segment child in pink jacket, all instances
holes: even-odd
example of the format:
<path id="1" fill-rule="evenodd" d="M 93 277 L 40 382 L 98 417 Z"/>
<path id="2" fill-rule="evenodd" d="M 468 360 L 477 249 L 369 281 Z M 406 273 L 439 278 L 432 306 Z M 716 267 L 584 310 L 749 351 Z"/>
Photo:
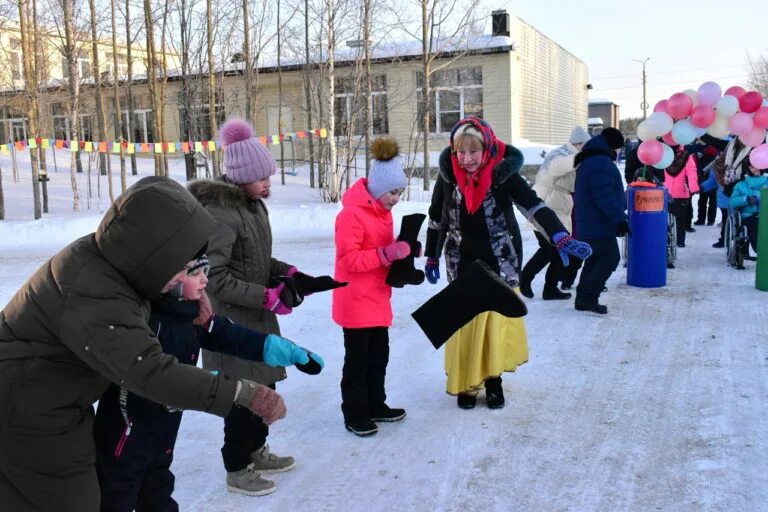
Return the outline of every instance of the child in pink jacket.
<path id="1" fill-rule="evenodd" d="M 388 329 L 392 322 L 391 287 L 385 283 L 390 264 L 411 254 L 408 242 L 395 241 L 391 210 L 398 202 L 407 182 L 399 160 L 397 144 L 392 138 L 378 138 L 372 145 L 373 162 L 369 179 L 361 178 L 348 189 L 342 199 L 343 208 L 335 220 L 335 279 L 350 283 L 333 291 L 332 317 L 335 322 L 343 328 L 345 353 L 341 384 L 342 410 L 346 429 L 359 436 L 369 436 L 377 433 L 376 421 L 392 422 L 402 420 L 406 414 L 404 409 L 393 409 L 386 405 L 385 378 L 389 355 Z"/>
<path id="2" fill-rule="evenodd" d="M 686 230 L 691 228 L 690 223 L 691 219 L 687 212 L 688 207 L 692 194 L 699 192 L 696 161 L 694 157 L 686 153 L 683 147 L 679 146 L 676 150 L 674 162 L 665 170 L 665 179 L 664 184 L 672 198 L 669 208 L 676 220 L 677 247 L 685 247 Z"/>

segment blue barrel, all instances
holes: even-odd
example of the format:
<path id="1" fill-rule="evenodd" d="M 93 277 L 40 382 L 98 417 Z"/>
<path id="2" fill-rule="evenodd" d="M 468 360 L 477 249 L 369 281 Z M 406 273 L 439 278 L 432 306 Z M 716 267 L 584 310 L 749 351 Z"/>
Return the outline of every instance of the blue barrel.
<path id="1" fill-rule="evenodd" d="M 632 235 L 628 238 L 627 259 L 627 285 L 648 288 L 662 287 L 666 285 L 667 255 L 667 237 L 668 207 L 665 188 L 645 182 L 635 182 L 628 187 L 628 210 L 629 224 Z"/>

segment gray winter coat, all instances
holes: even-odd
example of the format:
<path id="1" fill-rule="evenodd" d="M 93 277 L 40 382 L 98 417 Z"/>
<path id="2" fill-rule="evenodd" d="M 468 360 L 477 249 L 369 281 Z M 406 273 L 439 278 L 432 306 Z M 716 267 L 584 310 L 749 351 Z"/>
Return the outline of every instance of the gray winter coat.
<path id="1" fill-rule="evenodd" d="M 262 308 L 266 288 L 270 287 L 270 279 L 286 273 L 292 266 L 272 258 L 272 236 L 267 209 L 263 201 L 250 199 L 239 187 L 220 180 L 198 180 L 189 184 L 188 189 L 217 221 L 217 228 L 210 239 L 207 253 L 211 266 L 207 291 L 215 311 L 249 328 L 262 332 L 280 334 L 276 314 Z M 210 352 L 203 350 L 203 364 L 206 369 L 217 370 L 232 377 L 247 378 L 263 384 L 272 384 L 287 377 L 284 367 L 269 367 L 263 363 L 247 361 L 219 353 Z"/>
<path id="2" fill-rule="evenodd" d="M 208 411 L 223 417 L 232 410 L 236 382 L 180 362 L 165 353 L 148 324 L 150 311 L 148 299 L 158 297 L 165 284 L 199 251 L 215 228 L 213 219 L 182 186 L 166 178 L 152 177 L 139 180 L 112 205 L 95 233 L 76 240 L 40 267 L 14 296 L 0 314 L 0 510 L 98 510 L 98 485 L 94 469 L 93 406 L 112 382 L 153 401 L 178 408 Z"/>

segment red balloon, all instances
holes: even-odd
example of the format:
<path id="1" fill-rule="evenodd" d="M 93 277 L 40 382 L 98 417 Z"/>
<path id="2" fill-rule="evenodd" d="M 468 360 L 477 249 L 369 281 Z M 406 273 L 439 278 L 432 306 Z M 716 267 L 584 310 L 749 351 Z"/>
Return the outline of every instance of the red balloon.
<path id="1" fill-rule="evenodd" d="M 653 165 L 661 161 L 664 155 L 664 147 L 661 143 L 654 139 L 644 141 L 639 145 L 637 153 L 639 161 L 647 165 Z"/>
<path id="2" fill-rule="evenodd" d="M 675 147 L 679 145 L 679 144 L 674 138 L 671 131 L 662 136 L 662 140 L 668 145 L 674 148 Z"/>
<path id="3" fill-rule="evenodd" d="M 751 113 L 755 112 L 761 107 L 763 99 L 761 93 L 754 91 L 750 91 L 742 95 L 739 99 L 739 107 L 742 112 Z"/>
<path id="4" fill-rule="evenodd" d="M 745 89 L 739 86 L 733 86 L 729 88 L 722 94 L 725 95 L 730 95 L 736 97 L 737 99 L 744 95 L 746 93 Z"/>
<path id="5" fill-rule="evenodd" d="M 714 122 L 716 115 L 714 108 L 712 106 L 702 105 L 697 105 L 693 110 L 691 116 L 691 123 L 698 128 L 707 128 Z"/>
<path id="6" fill-rule="evenodd" d="M 693 107 L 693 103 L 691 99 L 687 94 L 682 92 L 673 94 L 669 99 L 667 106 L 667 113 L 675 119 L 682 119 L 686 117 L 690 114 Z"/>
<path id="7" fill-rule="evenodd" d="M 665 99 L 663 100 L 658 101 L 654 107 L 653 112 L 662 112 L 667 113 L 668 104 L 668 100 Z"/>
<path id="8" fill-rule="evenodd" d="M 755 113 L 753 118 L 754 126 L 761 128 L 768 129 L 768 106 L 765 106 L 758 109 Z"/>

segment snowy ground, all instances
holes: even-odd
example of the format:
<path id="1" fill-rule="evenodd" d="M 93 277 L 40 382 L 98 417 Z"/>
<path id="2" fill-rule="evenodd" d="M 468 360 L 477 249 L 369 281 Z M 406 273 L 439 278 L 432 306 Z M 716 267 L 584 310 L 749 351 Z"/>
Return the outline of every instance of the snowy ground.
<path id="1" fill-rule="evenodd" d="M 507 405 L 503 410 L 489 411 L 481 399 L 476 410 L 462 411 L 444 391 L 443 353 L 434 351 L 409 314 L 440 288 L 426 284 L 394 291 L 395 322 L 391 329 L 391 355 L 387 385 L 390 406 L 405 407 L 409 416 L 400 423 L 380 425 L 379 435 L 362 440 L 343 430 L 339 386 L 343 354 L 342 330 L 330 320 L 330 294 L 315 294 L 281 322 L 285 335 L 323 355 L 327 364 L 320 376 L 308 376 L 289 369 L 289 378 L 278 386 L 288 405 L 288 416 L 271 428 L 270 443 L 276 453 L 296 456 L 296 469 L 273 477 L 279 489 L 269 496 L 253 498 L 227 493 L 219 451 L 222 440 L 222 420 L 202 413 L 185 412 L 173 469 L 177 476 L 175 497 L 183 510 L 336 511 L 446 510 L 595 511 L 768 511 L 768 364 L 766 295 L 754 288 L 754 262 L 741 272 L 726 267 L 723 251 L 711 248 L 719 228 L 701 226 L 679 253 L 677 269 L 669 270 L 667 286 L 658 290 L 627 287 L 623 268 L 614 273 L 601 300 L 611 309 L 607 317 L 574 311 L 572 301 L 546 302 L 540 299 L 543 274 L 534 283 L 536 298 L 527 301 L 530 362 L 503 379 Z M 19 209 L 30 186 L 12 183 L 2 159 L 8 221 L 0 222 L 0 305 L 4 305 L 27 277 L 46 259 L 72 239 L 95 229 L 105 203 L 75 215 L 67 210 L 67 176 L 54 176 L 50 189 L 59 191 L 50 216 L 30 222 L 31 213 Z M 284 187 L 276 183 L 270 205 L 276 256 L 311 274 L 333 273 L 333 219 L 339 207 L 321 203 L 301 173 Z M 395 207 L 396 215 L 426 210 L 426 203 L 408 202 Z M 526 259 L 537 245 L 529 227 L 523 223 Z"/>

